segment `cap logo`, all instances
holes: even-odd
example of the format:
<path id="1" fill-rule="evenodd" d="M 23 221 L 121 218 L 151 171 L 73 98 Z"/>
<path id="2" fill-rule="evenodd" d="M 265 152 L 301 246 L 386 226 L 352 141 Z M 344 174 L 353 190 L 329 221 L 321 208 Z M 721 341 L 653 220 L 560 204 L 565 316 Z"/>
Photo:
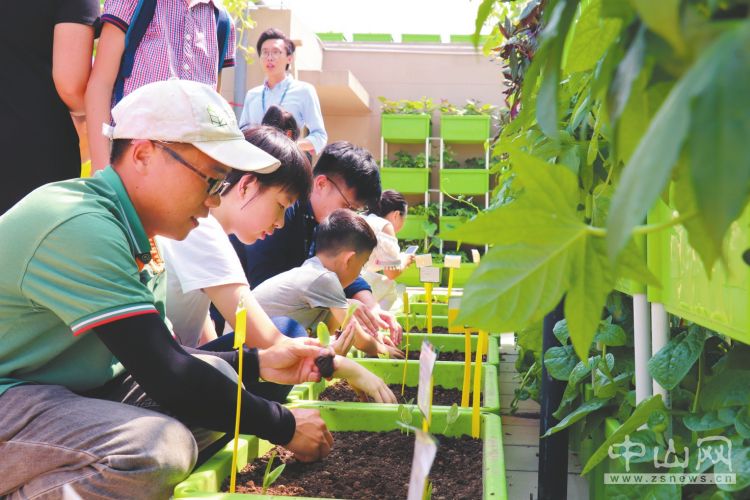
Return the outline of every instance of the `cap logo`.
<path id="1" fill-rule="evenodd" d="M 226 116 L 223 117 L 219 114 L 225 114 L 220 111 L 216 110 L 213 106 L 209 105 L 206 107 L 210 122 L 210 123 L 218 127 L 225 127 L 229 124 Z"/>

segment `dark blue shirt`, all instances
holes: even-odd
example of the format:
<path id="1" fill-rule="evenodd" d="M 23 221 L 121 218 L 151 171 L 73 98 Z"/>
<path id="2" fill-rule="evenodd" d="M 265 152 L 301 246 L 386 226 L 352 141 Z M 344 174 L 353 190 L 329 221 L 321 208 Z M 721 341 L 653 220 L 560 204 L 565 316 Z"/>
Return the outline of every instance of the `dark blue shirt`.
<path id="1" fill-rule="evenodd" d="M 311 203 L 298 201 L 286 210 L 284 227 L 276 230 L 273 234 L 250 245 L 243 245 L 233 234 L 230 238 L 234 247 L 237 252 L 250 285 L 251 289 L 270 278 L 293 268 L 301 266 L 304 261 L 315 254 L 314 242 L 315 234 L 318 224 L 314 217 Z M 365 290 L 371 291 L 371 288 L 361 276 L 345 289 L 346 296 L 350 298 L 360 291 Z"/>

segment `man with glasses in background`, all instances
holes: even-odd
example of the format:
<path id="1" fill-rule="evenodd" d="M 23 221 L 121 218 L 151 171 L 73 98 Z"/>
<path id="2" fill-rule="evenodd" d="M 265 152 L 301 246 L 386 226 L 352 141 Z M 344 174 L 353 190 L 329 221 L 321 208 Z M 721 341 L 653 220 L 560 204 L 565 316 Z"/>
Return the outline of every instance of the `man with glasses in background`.
<path id="1" fill-rule="evenodd" d="M 271 28 L 261 34 L 256 45 L 257 52 L 260 56 L 261 67 L 266 77 L 263 84 L 248 91 L 239 123 L 242 128 L 260 125 L 265 114 L 272 105 L 280 107 L 293 115 L 300 129 L 307 128 L 309 133 L 297 141 L 300 149 L 309 154 L 314 151 L 316 155 L 320 154 L 327 142 L 327 134 L 325 130 L 319 100 L 314 87 L 309 83 L 296 80 L 287 72 L 294 58 L 295 45 L 289 37 L 279 30 Z"/>
<path id="2" fill-rule="evenodd" d="M 238 351 L 210 352 L 180 347 L 164 319 L 165 276 L 163 263 L 151 241 L 157 235 L 181 240 L 217 205 L 229 170 L 269 173 L 278 169 L 278 160 L 245 141 L 228 103 L 207 85 L 181 79 L 151 83 L 133 91 L 113 108 L 111 164 L 91 178 L 52 183 L 34 190 L 0 218 L 0 254 L 5 270 L 0 275 L 0 471 L 0 498 L 62 498 L 68 488 L 83 498 L 167 498 L 192 469 L 199 452 L 218 438 L 218 433 L 233 432 L 237 392 Z M 305 462 L 326 456 L 333 440 L 317 410 L 289 409 L 242 390 L 240 431 L 283 445 Z M 244 348 L 244 385 L 262 378 L 285 385 L 321 379 L 313 360 L 324 351 L 312 344 L 285 345 L 262 350 Z"/>
<path id="3" fill-rule="evenodd" d="M 264 239 L 249 245 L 242 244 L 234 237 L 230 237 L 240 258 L 251 288 L 255 287 L 272 277 L 299 266 L 309 258 L 315 255 L 315 232 L 318 225 L 336 209 L 346 208 L 361 213 L 369 206 L 378 203 L 381 193 L 379 169 L 371 153 L 346 141 L 339 141 L 328 145 L 322 152 L 313 170 L 313 186 L 309 201 L 298 201 L 285 213 L 285 225 Z M 396 346 L 400 343 L 402 329 L 391 313 L 381 310 L 372 293 L 371 286 L 361 276 L 344 290 L 348 300 L 364 304 L 355 313 L 362 327 L 370 334 L 376 336 L 380 328 L 389 329 L 391 340 Z"/>

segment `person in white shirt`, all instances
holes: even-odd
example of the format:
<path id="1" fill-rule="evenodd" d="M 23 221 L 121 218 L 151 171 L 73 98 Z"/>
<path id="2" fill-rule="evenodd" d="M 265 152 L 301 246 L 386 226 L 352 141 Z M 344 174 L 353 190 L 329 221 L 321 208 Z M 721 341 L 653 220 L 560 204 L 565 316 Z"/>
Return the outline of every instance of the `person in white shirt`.
<path id="1" fill-rule="evenodd" d="M 260 34 L 256 47 L 260 57 L 261 67 L 266 77 L 263 84 L 248 91 L 245 98 L 243 109 L 239 122 L 241 128 L 256 126 L 261 124 L 263 118 L 270 106 L 275 105 L 291 113 L 294 117 L 300 129 L 307 128 L 308 134 L 296 142 L 304 152 L 319 154 L 326 145 L 328 137 L 325 130 L 319 100 L 314 87 L 309 83 L 296 80 L 287 72 L 294 58 L 295 44 L 288 36 L 279 30 L 271 28 Z"/>
<path id="2" fill-rule="evenodd" d="M 414 256 L 401 254 L 396 234 L 401 230 L 406 220 L 408 207 L 405 198 L 396 190 L 384 190 L 378 204 L 370 209 L 368 214 L 365 218 L 376 235 L 378 243 L 364 267 L 362 275 L 371 287 L 373 295 L 383 309 L 388 310 L 397 298 L 396 284 L 394 280 L 410 265 L 414 262 Z"/>
<path id="3" fill-rule="evenodd" d="M 222 350 L 234 344 L 234 334 L 218 336 L 209 317 L 209 306 L 212 301 L 233 330 L 237 306 L 242 301 L 247 309 L 247 346 L 262 348 L 291 340 L 286 337 L 302 337 L 303 342 L 308 340 L 304 328 L 289 318 L 269 318 L 251 292 L 238 258 L 227 235 L 234 234 L 245 244 L 264 238 L 283 226 L 285 210 L 299 198 L 307 198 L 312 185 L 311 165 L 293 141 L 274 127 L 262 126 L 243 131 L 247 140 L 278 159 L 282 165 L 271 173 L 231 171 L 221 192 L 221 203 L 182 241 L 159 239 L 158 243 L 166 264 L 168 285 L 166 314 L 172 323 L 176 337 L 186 345 L 200 346 L 201 350 Z M 377 401 L 395 402 L 395 398 L 380 379 L 350 360 L 339 355 L 334 358 L 334 376 L 344 378 Z M 270 383 L 261 383 L 248 389 L 255 394 L 276 401 L 284 401 L 291 387 Z M 346 354 L 352 344 L 357 321 L 352 321 L 333 346 L 336 354 Z"/>

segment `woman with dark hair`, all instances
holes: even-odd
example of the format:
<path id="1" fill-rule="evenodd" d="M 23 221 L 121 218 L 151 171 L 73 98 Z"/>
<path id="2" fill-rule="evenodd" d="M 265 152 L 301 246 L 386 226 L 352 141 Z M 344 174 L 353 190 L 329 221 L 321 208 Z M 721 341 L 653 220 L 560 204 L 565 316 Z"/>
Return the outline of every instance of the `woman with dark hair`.
<path id="1" fill-rule="evenodd" d="M 158 239 L 158 244 L 167 268 L 167 315 L 173 326 L 173 332 L 181 344 L 210 351 L 232 349 L 233 335 L 218 336 L 209 315 L 211 302 L 234 330 L 236 310 L 241 302 L 247 309 L 247 330 L 246 345 L 251 348 L 265 348 L 292 338 L 307 338 L 307 331 L 290 317 L 269 318 L 252 295 L 243 268 L 227 235 L 234 234 L 243 243 L 248 244 L 264 238 L 283 226 L 286 209 L 298 199 L 307 199 L 312 185 L 312 167 L 294 141 L 274 127 L 262 126 L 244 130 L 246 140 L 279 160 L 281 166 L 272 173 L 263 174 L 232 170 L 226 178 L 221 194 L 221 205 L 211 209 L 209 215 L 182 241 Z M 349 378 L 351 383 L 368 393 L 380 390 L 379 379 L 370 373 L 337 358 L 337 376 Z M 284 402 L 291 387 L 264 382 L 248 388 L 251 392 L 267 399 Z M 353 342 L 355 321 L 339 337 L 333 346 L 336 353 L 345 354 Z"/>
<path id="2" fill-rule="evenodd" d="M 272 126 L 282 131 L 290 138 L 296 142 L 300 134 L 297 122 L 292 114 L 274 105 L 269 107 L 262 120 L 262 125 Z"/>
<path id="3" fill-rule="evenodd" d="M 369 210 L 366 220 L 376 234 L 378 242 L 363 270 L 362 275 L 372 288 L 374 297 L 380 304 L 382 308 L 389 309 L 397 297 L 394 280 L 415 260 L 413 255 L 405 256 L 401 255 L 396 235 L 402 228 L 406 220 L 408 204 L 402 194 L 394 190 L 384 190 L 377 204 Z"/>

